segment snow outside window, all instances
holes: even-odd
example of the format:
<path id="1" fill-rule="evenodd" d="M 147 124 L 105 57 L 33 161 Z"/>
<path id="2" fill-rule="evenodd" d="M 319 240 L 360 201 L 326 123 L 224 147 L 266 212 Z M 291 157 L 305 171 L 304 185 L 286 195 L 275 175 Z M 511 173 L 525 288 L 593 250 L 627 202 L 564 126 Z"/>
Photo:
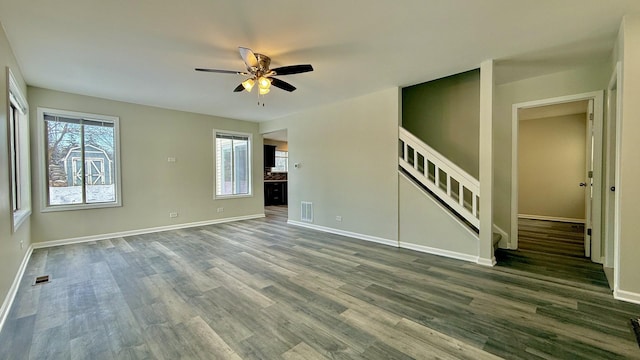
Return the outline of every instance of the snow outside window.
<path id="1" fill-rule="evenodd" d="M 46 197 L 45 210 L 70 210 L 74 209 L 117 206 L 121 205 L 119 186 L 120 179 L 119 162 L 118 119 L 117 117 L 39 108 L 38 112 L 44 140 L 40 142 L 46 146 L 43 151 L 44 162 L 42 166 L 45 173 L 46 184 L 44 193 Z"/>

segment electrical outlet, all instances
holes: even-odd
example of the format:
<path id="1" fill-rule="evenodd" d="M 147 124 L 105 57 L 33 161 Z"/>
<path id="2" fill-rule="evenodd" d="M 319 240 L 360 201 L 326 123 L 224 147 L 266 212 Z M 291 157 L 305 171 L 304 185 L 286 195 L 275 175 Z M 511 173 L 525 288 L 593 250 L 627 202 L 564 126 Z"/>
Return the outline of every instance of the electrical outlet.
<path id="1" fill-rule="evenodd" d="M 168 157 L 167 160 L 169 163 L 174 163 L 176 162 L 176 158 L 174 157 Z"/>
<path id="2" fill-rule="evenodd" d="M 224 212 L 224 208 L 223 207 L 219 207 L 218 209 L 217 207 L 217 212 L 220 213 Z"/>
<path id="3" fill-rule="evenodd" d="M 178 212 L 170 212 L 169 215 L 170 218 L 174 218 L 178 217 Z"/>
<path id="4" fill-rule="evenodd" d="M 22 239 L 20 242 L 20 245 L 21 249 L 24 249 L 24 243 Z"/>
<path id="5" fill-rule="evenodd" d="M 336 216 L 336 221 L 341 222 L 342 222 L 342 216 Z"/>

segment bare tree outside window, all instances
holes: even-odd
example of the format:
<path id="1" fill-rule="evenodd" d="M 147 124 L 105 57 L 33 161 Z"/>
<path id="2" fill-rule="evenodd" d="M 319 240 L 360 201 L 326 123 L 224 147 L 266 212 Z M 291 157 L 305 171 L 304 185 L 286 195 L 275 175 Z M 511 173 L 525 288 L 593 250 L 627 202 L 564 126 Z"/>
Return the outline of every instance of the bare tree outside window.
<path id="1" fill-rule="evenodd" d="M 47 204 L 51 207 L 67 205 L 104 204 L 114 203 L 118 201 L 117 190 L 117 146 L 117 118 L 105 119 L 77 116 L 68 113 L 60 114 L 53 112 L 43 112 L 46 149 L 47 197 Z"/>

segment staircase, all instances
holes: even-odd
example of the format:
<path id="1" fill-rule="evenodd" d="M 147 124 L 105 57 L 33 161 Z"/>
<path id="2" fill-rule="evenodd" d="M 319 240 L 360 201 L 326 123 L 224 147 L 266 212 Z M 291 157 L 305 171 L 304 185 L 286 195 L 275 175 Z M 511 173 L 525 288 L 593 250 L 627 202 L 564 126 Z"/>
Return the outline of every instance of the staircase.
<path id="1" fill-rule="evenodd" d="M 476 232 L 480 227 L 479 212 L 480 186 L 479 181 L 462 169 L 406 130 L 400 126 L 399 131 L 399 166 L 454 212 L 474 227 Z"/>
<path id="2" fill-rule="evenodd" d="M 399 127 L 399 170 L 416 185 L 428 194 L 453 216 L 457 218 L 459 223 L 472 231 L 477 241 L 480 224 L 479 213 L 480 185 L 479 181 L 431 147 L 403 128 Z M 493 232 L 493 248 L 496 249 L 498 243 L 501 239 L 501 234 Z"/>

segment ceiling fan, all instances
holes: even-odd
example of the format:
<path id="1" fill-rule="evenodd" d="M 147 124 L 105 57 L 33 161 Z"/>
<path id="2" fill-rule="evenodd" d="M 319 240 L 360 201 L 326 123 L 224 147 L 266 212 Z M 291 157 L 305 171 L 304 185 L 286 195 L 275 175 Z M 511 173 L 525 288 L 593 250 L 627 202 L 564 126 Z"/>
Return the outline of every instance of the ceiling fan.
<path id="1" fill-rule="evenodd" d="M 240 54 L 246 66 L 246 71 L 221 70 L 217 69 L 196 68 L 195 71 L 233 74 L 237 74 L 249 77 L 235 88 L 233 92 L 240 92 L 244 90 L 250 92 L 257 82 L 260 96 L 269 93 L 271 85 L 289 92 L 295 91 L 296 87 L 275 77 L 279 76 L 295 74 L 313 71 L 312 65 L 308 64 L 285 66 L 272 69 L 269 68 L 271 60 L 268 56 L 258 53 L 254 53 L 251 49 L 243 47 L 238 47 Z"/>

